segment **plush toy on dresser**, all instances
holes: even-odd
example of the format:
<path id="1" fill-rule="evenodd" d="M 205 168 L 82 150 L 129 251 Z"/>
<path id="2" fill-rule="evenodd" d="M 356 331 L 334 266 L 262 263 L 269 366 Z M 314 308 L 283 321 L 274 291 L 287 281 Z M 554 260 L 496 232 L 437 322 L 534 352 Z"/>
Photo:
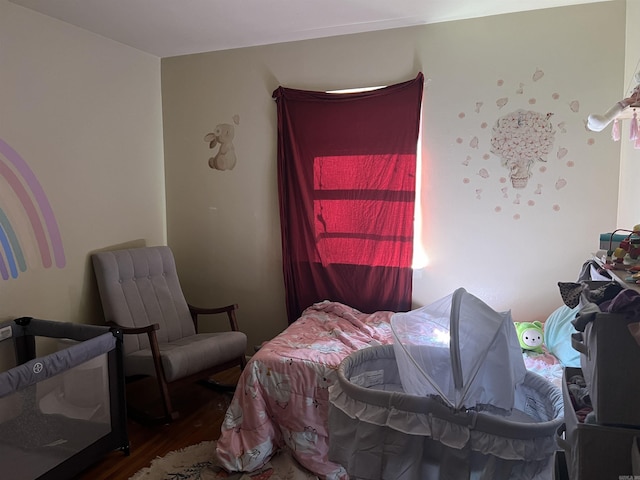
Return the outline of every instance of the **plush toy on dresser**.
<path id="1" fill-rule="evenodd" d="M 514 322 L 520 345 L 523 350 L 530 350 L 539 353 L 543 353 L 543 343 L 544 339 L 543 330 L 543 324 L 539 321 L 532 322 Z"/>

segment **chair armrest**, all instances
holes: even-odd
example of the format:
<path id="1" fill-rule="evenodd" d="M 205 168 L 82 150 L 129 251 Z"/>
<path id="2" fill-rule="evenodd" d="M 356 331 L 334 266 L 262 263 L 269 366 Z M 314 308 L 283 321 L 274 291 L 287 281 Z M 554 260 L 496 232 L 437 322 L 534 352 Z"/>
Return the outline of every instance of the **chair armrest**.
<path id="1" fill-rule="evenodd" d="M 237 304 L 233 304 L 222 307 L 213 307 L 209 308 L 205 307 L 200 307 L 189 305 L 189 308 L 192 313 L 199 314 L 216 314 L 228 312 L 235 310 L 239 308 Z"/>
<path id="2" fill-rule="evenodd" d="M 105 322 L 111 327 L 119 330 L 124 334 L 147 334 L 149 342 L 149 346 L 151 350 L 154 364 L 154 367 L 159 379 L 162 378 L 164 383 L 166 380 L 164 369 L 161 360 L 161 355 L 156 333 L 159 328 L 159 324 L 155 323 L 142 327 L 123 327 L 113 322 Z M 165 389 L 166 389 L 166 384 L 162 383 L 161 389 Z M 166 411 L 167 415 L 171 415 L 170 411 Z M 165 390 L 164 395 L 169 395 Z"/>
<path id="3" fill-rule="evenodd" d="M 239 308 L 237 304 L 233 304 L 222 307 L 207 308 L 205 307 L 197 307 L 189 304 L 188 306 L 197 332 L 198 330 L 198 315 L 205 315 L 226 313 L 228 317 L 231 330 L 235 331 L 239 330 L 236 317 L 234 312 Z"/>
<path id="4" fill-rule="evenodd" d="M 148 334 L 154 331 L 159 330 L 159 324 L 152 324 L 142 327 L 123 327 L 115 323 L 111 322 L 106 322 L 110 326 L 119 329 L 124 334 L 144 334 L 144 333 Z"/>

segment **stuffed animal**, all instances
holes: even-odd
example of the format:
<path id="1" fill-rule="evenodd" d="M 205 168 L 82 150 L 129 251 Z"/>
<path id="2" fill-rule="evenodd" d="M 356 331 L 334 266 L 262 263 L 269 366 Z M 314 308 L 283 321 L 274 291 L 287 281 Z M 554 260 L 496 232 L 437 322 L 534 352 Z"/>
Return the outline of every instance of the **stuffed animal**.
<path id="1" fill-rule="evenodd" d="M 514 322 L 520 345 L 523 350 L 533 351 L 539 353 L 543 353 L 543 348 L 542 348 L 544 336 L 543 333 L 543 324 L 539 321 L 535 321 L 533 322 Z"/>
<path id="2" fill-rule="evenodd" d="M 209 148 L 213 148 L 217 145 L 220 146 L 216 155 L 210 158 L 208 164 L 212 169 L 223 170 L 230 170 L 234 168 L 236 161 L 235 149 L 232 141 L 234 137 L 234 127 L 230 124 L 218 124 L 213 132 L 209 133 L 205 136 L 204 140 L 209 143 Z"/>

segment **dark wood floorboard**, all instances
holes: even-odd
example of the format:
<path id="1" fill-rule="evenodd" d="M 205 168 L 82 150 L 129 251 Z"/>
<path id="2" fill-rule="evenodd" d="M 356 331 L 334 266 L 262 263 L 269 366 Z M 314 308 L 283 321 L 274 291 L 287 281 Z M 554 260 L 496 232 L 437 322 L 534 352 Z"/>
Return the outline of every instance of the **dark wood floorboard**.
<path id="1" fill-rule="evenodd" d="M 221 425 L 227 408 L 232 398 L 232 393 L 217 392 L 198 384 L 182 384 L 173 389 L 172 401 L 180 413 L 180 418 L 167 425 L 145 426 L 128 419 L 128 431 L 130 447 L 130 455 L 126 456 L 122 451 L 116 451 L 106 454 L 102 460 L 83 472 L 76 480 L 127 480 L 139 470 L 149 465 L 155 458 L 163 456 L 172 451 L 180 449 L 205 441 L 215 440 L 219 437 Z M 145 393 L 156 392 L 155 384 L 144 380 L 128 386 L 129 401 L 143 402 L 147 405 L 152 402 L 151 397 L 145 397 Z M 240 374 L 240 369 L 236 367 L 215 376 L 220 383 L 235 384 Z"/>

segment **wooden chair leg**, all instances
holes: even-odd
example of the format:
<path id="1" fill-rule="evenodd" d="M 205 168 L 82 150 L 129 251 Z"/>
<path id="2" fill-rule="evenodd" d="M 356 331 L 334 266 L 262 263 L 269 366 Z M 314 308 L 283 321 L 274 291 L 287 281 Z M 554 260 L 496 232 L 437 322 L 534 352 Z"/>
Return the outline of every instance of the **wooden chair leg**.
<path id="1" fill-rule="evenodd" d="M 151 331 L 149 334 L 150 346 L 152 351 L 157 381 L 158 381 L 159 391 L 163 404 L 164 412 L 166 421 L 170 422 L 179 416 L 178 412 L 174 412 L 172 406 L 163 366 L 161 361 L 159 348 L 155 331 Z"/>
<path id="2" fill-rule="evenodd" d="M 229 393 L 233 394 L 236 389 L 236 385 L 230 384 L 224 384 L 217 381 L 211 378 L 205 379 L 197 381 L 198 384 L 206 387 L 210 389 L 218 392 Z"/>
<path id="3" fill-rule="evenodd" d="M 174 411 L 172 405 L 168 387 L 163 375 L 162 377 L 158 377 L 158 380 L 160 395 L 162 399 L 165 417 L 167 422 L 171 422 L 179 417 L 179 413 Z"/>
<path id="4" fill-rule="evenodd" d="M 229 393 L 234 393 L 237 387 L 237 384 L 228 384 L 222 383 L 216 380 L 212 377 L 203 380 L 199 380 L 197 383 L 211 389 L 215 391 Z M 228 367 L 232 368 L 239 365 L 242 372 L 246 365 L 246 358 L 243 354 L 242 356 L 232 362 Z"/>

